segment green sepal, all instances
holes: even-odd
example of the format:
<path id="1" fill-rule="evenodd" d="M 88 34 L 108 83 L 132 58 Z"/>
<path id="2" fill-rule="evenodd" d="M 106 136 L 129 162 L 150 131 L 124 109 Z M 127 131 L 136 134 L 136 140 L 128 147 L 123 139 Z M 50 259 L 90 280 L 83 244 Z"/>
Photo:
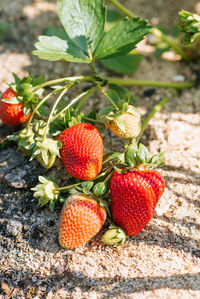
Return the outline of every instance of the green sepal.
<path id="1" fill-rule="evenodd" d="M 2 97 L 1 102 L 4 102 L 10 104 L 19 104 L 20 102 L 19 98 L 18 97 L 14 97 L 10 99 L 3 98 Z"/>
<path id="2" fill-rule="evenodd" d="M 139 162 L 143 164 L 144 164 L 149 162 L 149 152 L 147 148 L 142 144 L 140 142 L 138 150 L 136 152 L 137 162 Z"/>
<path id="3" fill-rule="evenodd" d="M 103 158 L 103 162 L 104 164 L 110 161 L 117 159 L 121 153 L 115 152 L 114 153 L 112 152 L 110 153 L 104 153 Z"/>
<path id="4" fill-rule="evenodd" d="M 122 174 L 128 170 L 126 168 L 122 168 L 114 167 L 115 171 L 116 171 L 120 174 Z"/>
<path id="5" fill-rule="evenodd" d="M 38 179 L 39 179 L 39 183 L 33 188 L 30 190 L 34 191 L 34 192 L 33 196 L 37 198 L 38 198 L 38 203 L 41 207 L 45 205 L 49 202 L 50 204 L 50 209 L 53 210 L 54 208 L 55 203 L 59 198 L 59 194 L 61 193 L 57 190 L 58 186 L 54 180 L 52 179 L 54 178 L 43 177 L 45 176 L 39 176 Z"/>
<path id="6" fill-rule="evenodd" d="M 55 202 L 54 201 L 50 201 L 49 206 L 51 211 L 54 211 L 55 206 Z"/>
<path id="7" fill-rule="evenodd" d="M 82 188 L 87 190 L 90 191 L 94 184 L 94 182 L 92 181 L 85 181 L 83 182 L 82 182 L 81 186 Z"/>
<path id="8" fill-rule="evenodd" d="M 149 161 L 150 166 L 155 167 L 153 166 L 160 167 L 164 166 L 164 158 L 166 153 L 165 152 L 161 152 L 163 153 L 153 155 Z"/>
<path id="9" fill-rule="evenodd" d="M 31 110 L 31 105 L 30 104 L 26 104 L 23 109 L 23 111 L 26 117 L 27 116 L 30 114 Z"/>
<path id="10" fill-rule="evenodd" d="M 11 74 L 13 75 L 15 82 L 16 86 L 20 85 L 21 81 L 21 79 L 14 73 Z"/>
<path id="11" fill-rule="evenodd" d="M 125 124 L 123 119 L 119 117 L 114 118 L 116 119 L 117 126 L 119 127 L 121 131 L 125 133 L 126 131 L 126 129 Z"/>
<path id="12" fill-rule="evenodd" d="M 41 197 L 40 199 L 39 197 L 38 204 L 41 208 L 42 207 L 48 203 L 49 201 L 47 198 L 43 197 Z"/>
<path id="13" fill-rule="evenodd" d="M 129 145 L 126 147 L 124 155 L 125 161 L 127 164 L 129 166 L 134 168 L 136 165 L 135 161 L 136 155 L 137 147 L 135 147 L 135 146 L 131 144 L 132 145 Z"/>
<path id="14" fill-rule="evenodd" d="M 102 242 L 107 245 L 113 246 L 115 247 L 124 244 L 126 240 L 126 233 L 119 227 L 113 224 L 111 224 L 108 230 L 104 234 L 102 238 Z"/>
<path id="15" fill-rule="evenodd" d="M 18 141 L 19 137 L 17 134 L 12 134 L 14 135 L 8 135 L 7 138 L 8 140 L 13 141 Z"/>
<path id="16" fill-rule="evenodd" d="M 137 109 L 137 108 L 132 105 L 129 105 L 128 108 L 127 112 L 133 115 L 140 115 L 140 113 Z"/>
<path id="17" fill-rule="evenodd" d="M 125 151 L 123 156 L 122 157 L 124 156 L 124 162 L 123 159 L 122 159 L 116 163 L 116 167 L 120 166 L 120 171 L 117 172 L 121 173 L 121 170 L 132 169 L 152 169 L 156 167 L 162 167 L 164 164 L 164 159 L 165 153 L 163 152 L 159 154 L 156 154 L 151 157 L 150 157 L 148 149 L 144 145 L 140 143 L 138 147 L 133 139 L 132 143 L 125 145 Z M 122 164 L 126 163 L 125 164 L 125 165 Z"/>
<path id="18" fill-rule="evenodd" d="M 185 33 L 183 40 L 186 46 L 187 45 L 191 45 L 195 43 L 199 40 L 200 36 L 200 17 L 198 14 L 187 12 L 189 11 L 181 10 L 183 11 L 179 12 L 180 19 L 179 26 L 181 30 L 181 31 Z"/>

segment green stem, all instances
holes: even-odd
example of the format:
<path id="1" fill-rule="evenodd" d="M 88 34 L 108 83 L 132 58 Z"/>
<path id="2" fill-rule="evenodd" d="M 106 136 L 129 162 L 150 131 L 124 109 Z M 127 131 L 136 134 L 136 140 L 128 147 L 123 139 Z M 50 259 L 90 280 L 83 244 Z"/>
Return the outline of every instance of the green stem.
<path id="1" fill-rule="evenodd" d="M 91 65 L 92 70 L 95 76 L 96 75 L 97 75 L 96 69 L 95 66 L 95 62 L 96 61 L 92 60 Z"/>
<path id="2" fill-rule="evenodd" d="M 114 169 L 106 178 L 104 181 L 105 184 L 107 181 L 108 181 L 115 171 Z M 112 166 L 112 168 L 113 168 L 113 167 Z"/>
<path id="3" fill-rule="evenodd" d="M 106 98 L 110 104 L 112 104 L 116 110 L 120 110 L 119 109 L 118 107 L 108 95 L 101 86 L 102 85 L 98 85 L 98 87 L 99 89 Z"/>
<path id="4" fill-rule="evenodd" d="M 78 101 L 83 97 L 87 95 L 89 92 L 85 92 L 81 94 L 75 98 L 63 109 L 57 114 L 52 118 L 51 122 L 52 122 L 63 113 Z"/>
<path id="5" fill-rule="evenodd" d="M 137 142 L 139 141 L 148 124 L 149 124 L 149 122 L 154 116 L 157 112 L 161 111 L 161 110 L 169 100 L 173 99 L 172 98 L 176 93 L 177 92 L 172 92 L 170 95 L 166 96 L 163 98 L 161 100 L 158 104 L 156 104 L 148 115 L 145 119 L 143 123 L 142 122 L 142 126 L 139 136 L 137 138 Z"/>
<path id="6" fill-rule="evenodd" d="M 152 34 L 169 44 L 171 48 L 173 48 L 183 59 L 187 61 L 189 60 L 186 54 L 182 48 L 179 41 L 176 39 L 163 33 L 162 31 L 155 27 L 154 27 L 152 31 Z M 132 11 L 128 9 L 117 0 L 109 0 L 117 9 L 125 15 L 129 17 L 129 18 L 133 18 L 137 17 Z"/>
<path id="7" fill-rule="evenodd" d="M 119 2 L 116 0 L 109 0 L 115 7 L 125 15 L 131 18 L 135 18 L 137 17 L 134 13 L 124 6 Z"/>
<path id="8" fill-rule="evenodd" d="M 52 95 L 58 92 L 64 88 L 62 88 L 54 90 L 45 97 L 42 99 L 42 100 L 36 107 L 33 111 L 30 118 L 29 119 L 27 125 L 27 132 L 28 130 L 30 125 L 33 118 L 35 114 L 43 103 L 47 101 Z"/>
<path id="9" fill-rule="evenodd" d="M 101 78 L 109 81 L 107 82 L 109 83 L 118 84 L 130 86 L 136 85 L 137 86 L 148 86 L 166 88 L 172 88 L 179 89 L 190 88 L 194 86 L 195 86 L 195 82 L 185 82 L 181 83 L 171 82 L 162 82 L 158 81 L 142 80 L 127 79 L 111 78 Z"/>
<path id="10" fill-rule="evenodd" d="M 66 186 L 55 188 L 55 191 L 62 191 L 67 190 L 74 187 L 79 185 L 83 183 L 81 182 L 77 183 L 72 185 Z M 104 172 L 98 175 L 95 179 L 91 180 L 86 181 L 88 182 L 93 181 L 98 179 L 101 178 L 101 177 L 106 175 L 107 171 Z"/>
<path id="11" fill-rule="evenodd" d="M 80 185 L 82 182 L 80 182 L 72 185 L 61 187 L 55 188 L 55 191 L 62 191 L 67 190 L 76 186 Z"/>
<path id="12" fill-rule="evenodd" d="M 65 88 L 63 90 L 58 97 L 53 106 L 51 110 L 50 114 L 48 118 L 47 123 L 44 130 L 43 141 L 45 140 L 47 134 L 47 130 L 48 130 L 51 119 L 54 112 L 58 104 L 62 98 L 65 93 L 70 89 L 71 86 L 72 88 L 73 83 L 69 85 Z"/>
<path id="13" fill-rule="evenodd" d="M 76 111 L 79 112 L 80 112 L 83 105 L 88 98 L 98 90 L 98 87 L 96 86 L 87 91 L 87 93 L 82 98 L 79 102 L 76 107 Z"/>
<path id="14" fill-rule="evenodd" d="M 84 116 L 83 115 L 83 119 L 87 120 L 88 121 L 102 125 L 105 125 L 105 122 L 99 120 L 88 118 L 90 117 Z"/>
<path id="15" fill-rule="evenodd" d="M 95 81 L 93 77 L 91 76 L 77 76 L 73 77 L 66 77 L 52 80 L 48 81 L 36 86 L 33 90 L 33 91 L 37 91 L 39 89 L 50 85 L 54 85 L 59 83 L 68 82 L 72 82 L 80 80 L 80 81 L 93 82 Z"/>

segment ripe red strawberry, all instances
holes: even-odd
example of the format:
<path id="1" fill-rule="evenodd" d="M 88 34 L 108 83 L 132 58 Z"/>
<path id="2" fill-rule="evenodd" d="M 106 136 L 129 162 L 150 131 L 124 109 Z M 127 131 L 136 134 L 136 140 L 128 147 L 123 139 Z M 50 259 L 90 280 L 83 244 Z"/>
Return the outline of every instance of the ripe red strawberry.
<path id="1" fill-rule="evenodd" d="M 95 127 L 90 124 L 86 123 L 80 123 L 64 130 L 64 131 L 56 138 L 62 142 L 62 147 L 60 150 L 60 154 L 65 167 L 68 173 L 72 176 L 78 179 L 85 180 L 91 180 L 95 178 L 101 170 L 102 166 L 103 150 L 103 142 L 102 137 L 99 131 Z"/>
<path id="2" fill-rule="evenodd" d="M 161 174 L 157 171 L 153 170 L 146 170 L 142 171 L 130 170 L 120 174 L 116 171 L 111 179 L 110 190 L 112 201 L 111 206 L 114 222 L 118 225 L 125 231 L 127 235 L 133 236 L 137 234 L 145 227 L 152 217 L 156 206 L 165 189 L 165 183 L 164 179 Z"/>
<path id="3" fill-rule="evenodd" d="M 31 111 L 28 116 L 25 115 L 23 111 L 24 107 L 25 106 L 21 103 L 14 104 L 5 102 L 4 101 L 0 101 L 0 117 L 3 123 L 7 124 L 8 125 L 18 125 L 27 121 L 29 118 L 31 114 Z M 12 89 L 8 88 L 3 94 L 1 98 L 1 99 L 5 99 L 10 100 L 16 97 L 17 95 Z"/>
<path id="4" fill-rule="evenodd" d="M 75 248 L 84 244 L 99 232 L 106 219 L 106 210 L 102 207 L 100 207 L 96 200 L 90 198 L 85 195 L 81 194 L 72 194 L 66 201 L 64 205 L 61 213 L 61 217 L 59 233 L 59 241 L 61 246 L 65 248 Z"/>

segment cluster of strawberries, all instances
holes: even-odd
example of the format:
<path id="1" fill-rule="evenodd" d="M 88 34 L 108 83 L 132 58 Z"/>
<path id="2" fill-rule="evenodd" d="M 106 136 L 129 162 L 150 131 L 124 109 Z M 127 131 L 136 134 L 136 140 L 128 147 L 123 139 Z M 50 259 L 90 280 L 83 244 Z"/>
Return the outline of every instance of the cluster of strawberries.
<path id="1" fill-rule="evenodd" d="M 44 143 L 48 147 L 51 142 L 58 142 L 58 153 L 69 175 L 76 179 L 74 184 L 59 188 L 55 180 L 39 176 L 40 183 L 33 189 L 35 197 L 39 197 L 40 207 L 48 203 L 52 209 L 57 200 L 65 201 L 61 214 L 59 237 L 60 245 L 66 248 L 74 248 L 84 244 L 99 232 L 106 220 L 110 223 L 110 227 L 104 234 L 102 239 L 105 244 L 112 245 L 124 244 L 127 235 L 132 236 L 136 235 L 145 227 L 152 217 L 157 204 L 164 191 L 165 185 L 164 177 L 157 171 L 152 169 L 163 165 L 163 153 L 150 157 L 147 148 L 141 144 L 137 145 L 136 138 L 139 134 L 141 129 L 140 115 L 133 106 L 129 105 L 125 112 L 112 119 L 107 120 L 104 127 L 109 128 L 117 135 L 128 140 L 124 153 L 103 153 L 103 139 L 98 129 L 89 123 L 81 122 L 68 127 L 53 139 L 47 138 L 41 141 L 42 134 L 48 131 L 45 126 L 47 122 L 43 121 L 43 130 L 35 137 L 37 130 L 29 126 L 29 133 L 23 130 L 15 138 L 20 148 L 26 149 L 27 153 L 34 152 L 35 157 L 40 157 L 43 165 L 48 168 L 49 154 L 54 155 L 55 151 L 46 149 Z M 33 111 L 31 107 L 26 114 L 24 110 L 25 103 L 21 101 L 18 92 L 11 87 L 7 89 L 1 97 L 0 106 L 0 118 L 6 125 L 18 125 L 27 121 L 31 116 Z M 42 151 L 38 151 L 36 144 L 40 144 Z M 63 191 L 68 194 L 60 196 Z M 26 136 L 23 140 L 21 136 Z M 119 126 L 120 122 L 124 125 Z"/>

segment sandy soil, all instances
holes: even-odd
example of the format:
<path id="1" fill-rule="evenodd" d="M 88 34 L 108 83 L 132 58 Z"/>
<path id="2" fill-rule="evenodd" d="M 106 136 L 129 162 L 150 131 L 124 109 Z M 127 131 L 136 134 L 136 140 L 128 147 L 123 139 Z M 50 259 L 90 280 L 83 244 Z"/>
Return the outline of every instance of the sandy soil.
<path id="1" fill-rule="evenodd" d="M 36 162 L 30 168 L 27 159 L 12 145 L 7 149 L 0 150 L 0 275 L 0 298 L 70 298 L 74 299 L 125 298 L 143 299 L 150 298 L 175 299 L 200 298 L 200 138 L 200 88 L 192 88 L 181 92 L 159 113 L 153 118 L 142 139 L 152 153 L 166 151 L 166 166 L 161 170 L 166 180 L 166 190 L 156 210 L 154 217 L 144 230 L 134 238 L 129 238 L 123 246 L 116 248 L 105 246 L 101 243 L 101 233 L 84 246 L 75 250 L 62 250 L 58 244 L 57 235 L 60 206 L 52 214 L 48 208 L 39 209 L 36 201 L 28 188 L 37 180 L 38 172 L 43 171 Z M 12 71 L 23 77 L 29 71 L 36 75 L 46 74 L 46 78 L 53 78 L 66 75 L 89 74 L 90 70 L 88 66 L 59 62 L 51 63 L 30 55 L 38 35 L 42 34 L 47 27 L 59 24 L 55 10 L 57 1 L 29 0 L 0 0 L 0 21 L 11 23 L 8 32 L 0 45 L 0 91 L 5 89 L 4 81 L 12 81 Z M 198 1 L 131 0 L 123 2 L 137 14 L 155 23 L 167 26 L 176 23 L 177 13 L 181 8 L 200 12 L 200 5 Z M 156 59 L 151 53 L 143 61 L 140 69 L 134 74 L 135 78 L 169 81 L 174 81 L 177 75 L 183 75 L 186 81 L 193 79 L 195 70 L 199 69 L 199 62 L 188 65 L 182 62 L 172 62 Z M 140 111 L 145 115 L 168 91 L 157 88 L 151 97 L 145 96 L 147 88 L 130 88 L 138 101 Z M 122 150 L 123 141 L 106 131 L 104 138 L 107 150 Z M 90 99 L 89 106 L 101 107 L 102 98 L 98 95 Z M 10 129 L 1 124 L 0 129 L 2 139 Z M 65 173 L 59 162 L 54 169 L 54 173 L 62 171 L 65 179 Z M 102 74 L 113 75 L 98 66 L 99 70 Z"/>

